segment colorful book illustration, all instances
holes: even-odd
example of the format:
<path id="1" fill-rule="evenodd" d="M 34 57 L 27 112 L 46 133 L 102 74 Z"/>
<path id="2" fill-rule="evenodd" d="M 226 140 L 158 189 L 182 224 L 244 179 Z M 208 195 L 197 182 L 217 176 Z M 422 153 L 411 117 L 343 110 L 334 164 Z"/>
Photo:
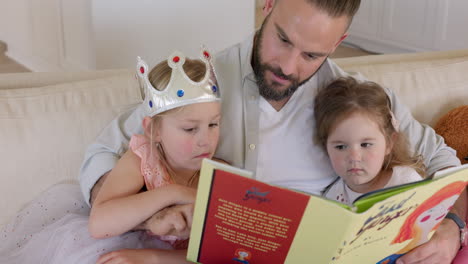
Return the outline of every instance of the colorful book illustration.
<path id="1" fill-rule="evenodd" d="M 252 173 L 231 166 L 205 159 L 202 166 L 187 257 L 189 261 L 206 264 L 305 263 L 328 263 L 332 264 L 351 263 L 380 263 L 385 264 L 394 263 L 398 257 L 429 239 L 468 183 L 468 166 L 463 166 L 441 172 L 435 178 L 385 189 L 364 195 L 357 199 L 352 207 L 321 197 L 266 184 L 254 179 Z"/>

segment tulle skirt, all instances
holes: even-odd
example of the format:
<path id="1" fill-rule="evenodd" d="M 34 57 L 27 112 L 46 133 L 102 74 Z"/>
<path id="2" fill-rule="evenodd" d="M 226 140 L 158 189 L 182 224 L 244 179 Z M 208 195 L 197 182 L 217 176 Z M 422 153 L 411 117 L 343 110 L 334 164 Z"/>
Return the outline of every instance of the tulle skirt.
<path id="1" fill-rule="evenodd" d="M 94 264 L 101 254 L 125 248 L 133 249 L 148 248 L 173 249 L 168 243 L 149 236 L 143 231 L 128 232 L 120 236 L 103 239 L 94 239 L 89 235 L 88 228 L 89 207 L 83 200 L 78 184 L 58 184 L 47 190 L 22 210 L 5 226 L 0 231 L 0 263 L 17 264 L 26 264 L 30 263 L 39 264 L 60 264 L 67 263 Z"/>

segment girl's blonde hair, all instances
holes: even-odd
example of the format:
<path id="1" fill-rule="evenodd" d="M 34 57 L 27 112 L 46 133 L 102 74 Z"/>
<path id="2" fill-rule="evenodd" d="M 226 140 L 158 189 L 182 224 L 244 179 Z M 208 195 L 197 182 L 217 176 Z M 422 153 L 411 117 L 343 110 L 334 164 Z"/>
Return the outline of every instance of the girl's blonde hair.
<path id="1" fill-rule="evenodd" d="M 148 78 L 152 86 L 159 91 L 166 89 L 171 77 L 172 70 L 167 63 L 168 62 L 164 60 L 151 69 L 148 75 Z M 174 173 L 167 161 L 163 146 L 162 144 L 153 141 L 153 126 L 159 127 L 163 116 L 171 114 L 177 111 L 183 111 L 184 106 L 169 110 L 153 116 L 151 119 L 149 141 L 157 144 L 157 150 L 162 164 L 167 170 L 173 181 L 174 179 Z M 192 81 L 199 82 L 204 78 L 207 69 L 205 63 L 200 60 L 186 58 L 183 67 L 186 74 Z M 188 183 L 189 187 L 197 178 L 199 173 L 197 172 L 189 179 Z"/>
<path id="2" fill-rule="evenodd" d="M 383 88 L 374 82 L 359 82 L 351 77 L 343 77 L 333 81 L 325 87 L 321 88 L 315 98 L 314 109 L 314 115 L 316 124 L 315 129 L 315 141 L 326 151 L 326 146 L 328 137 L 338 123 L 355 113 L 361 113 L 367 115 L 371 120 L 375 121 L 384 136 L 387 143 L 391 148 L 390 152 L 385 158 L 382 166 L 382 170 L 387 170 L 397 166 L 408 166 L 413 168 L 423 177 L 425 177 L 425 168 L 421 156 L 415 156 L 410 153 L 408 142 L 404 134 L 398 132 L 395 127 L 389 98 Z"/>

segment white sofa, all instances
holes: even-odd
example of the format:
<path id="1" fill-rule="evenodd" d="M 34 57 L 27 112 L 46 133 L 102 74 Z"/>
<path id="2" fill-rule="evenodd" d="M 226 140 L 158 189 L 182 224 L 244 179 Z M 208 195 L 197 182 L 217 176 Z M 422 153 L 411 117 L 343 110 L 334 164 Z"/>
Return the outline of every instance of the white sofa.
<path id="1" fill-rule="evenodd" d="M 0 209 L 0 227 L 29 201 L 53 184 L 64 181 L 77 181 L 79 169 L 86 147 L 115 115 L 142 101 L 142 95 L 132 70 L 111 70 L 105 71 L 70 73 L 34 73 L 0 74 L 0 158 L 2 162 L 0 168 Z M 346 70 L 360 72 L 370 79 L 393 88 L 400 97 L 412 110 L 416 119 L 433 126 L 440 116 L 457 106 L 468 104 L 468 49 L 459 51 L 390 55 L 377 55 L 340 59 L 334 60 Z"/>

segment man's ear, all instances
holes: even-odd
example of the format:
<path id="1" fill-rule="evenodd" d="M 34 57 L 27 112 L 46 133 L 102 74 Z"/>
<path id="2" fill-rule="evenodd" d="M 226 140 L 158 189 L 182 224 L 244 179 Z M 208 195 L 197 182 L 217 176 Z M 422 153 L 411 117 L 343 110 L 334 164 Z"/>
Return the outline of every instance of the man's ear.
<path id="1" fill-rule="evenodd" d="M 348 35 L 346 32 L 344 35 L 342 35 L 333 48 L 333 50 L 329 53 L 332 54 L 336 49 L 343 41 Z"/>
<path id="2" fill-rule="evenodd" d="M 263 9 L 263 14 L 265 18 L 272 10 L 274 6 L 275 2 L 275 0 L 265 0 L 265 3 Z"/>
<path id="3" fill-rule="evenodd" d="M 346 34 L 343 34 L 339 40 L 335 45 L 335 48 L 339 46 L 344 40 L 345 39 L 348 37 L 348 33 L 344 33 Z"/>

